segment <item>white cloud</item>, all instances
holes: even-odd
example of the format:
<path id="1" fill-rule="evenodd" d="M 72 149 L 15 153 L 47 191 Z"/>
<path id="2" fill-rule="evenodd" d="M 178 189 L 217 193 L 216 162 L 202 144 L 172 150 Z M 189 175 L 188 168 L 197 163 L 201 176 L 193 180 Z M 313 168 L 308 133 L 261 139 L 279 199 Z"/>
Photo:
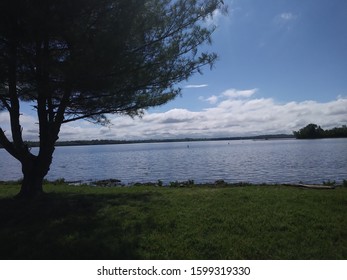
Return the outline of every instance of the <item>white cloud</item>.
<path id="1" fill-rule="evenodd" d="M 208 85 L 206 84 L 201 84 L 197 85 L 188 85 L 184 87 L 186 88 L 201 88 L 208 87 Z"/>
<path id="2" fill-rule="evenodd" d="M 212 107 L 196 112 L 185 109 L 175 109 L 161 113 L 147 113 L 140 119 L 131 120 L 131 126 L 124 125 L 125 121 L 129 125 L 129 118 L 123 117 L 114 117 L 112 121 L 115 125 L 110 129 L 119 137 L 112 137 L 118 139 L 140 139 L 194 137 L 240 136 L 273 133 L 291 133 L 312 122 L 320 125 L 324 128 L 329 128 L 347 123 L 347 116 L 346 112 L 347 104 L 347 98 L 340 98 L 326 103 L 322 103 L 315 101 L 291 102 L 282 104 L 277 102 L 270 98 L 251 98 L 243 99 L 226 96 L 226 99 L 216 102 Z"/>
<path id="3" fill-rule="evenodd" d="M 207 98 L 202 97 L 204 96 L 200 96 L 199 99 L 200 101 L 204 101 L 208 102 L 213 105 L 214 104 L 216 104 L 218 102 L 219 98 L 219 96 L 213 95 Z"/>
<path id="4" fill-rule="evenodd" d="M 201 96 L 200 95 L 199 100 L 208 102 L 213 105 L 214 104 L 215 104 L 221 99 L 226 99 L 224 98 L 233 99 L 244 98 L 248 98 L 255 94 L 258 90 L 259 89 L 241 90 L 233 89 L 229 89 L 218 95 L 213 95 L 207 98 L 205 98 Z"/>
<path id="5" fill-rule="evenodd" d="M 243 90 L 229 89 L 225 91 L 221 94 L 224 96 L 232 98 L 246 98 L 250 97 L 255 94 L 258 90 L 259 89 Z"/>
<path id="6" fill-rule="evenodd" d="M 24 140 L 37 140 L 39 128 L 38 130 L 38 122 L 36 118 L 30 115 L 26 114 L 21 114 L 20 118 L 20 122 L 23 129 Z M 0 127 L 5 131 L 5 135 L 9 138 L 11 138 L 11 135 L 10 120 L 8 112 L 5 111 L 0 113 Z"/>
<path id="7" fill-rule="evenodd" d="M 160 113 L 150 113 L 146 112 L 142 118 L 132 118 L 124 116 L 109 116 L 113 124 L 109 127 L 97 126 L 85 121 L 76 122 L 63 125 L 60 136 L 60 140 L 94 139 L 148 139 L 198 137 L 241 136 L 275 133 L 292 133 L 293 130 L 297 130 L 310 123 L 316 123 L 326 129 L 347 124 L 347 97 L 340 97 L 329 102 L 309 101 L 280 103 L 270 98 L 255 98 L 256 89 L 248 90 L 227 90 L 210 99 L 211 107 L 196 111 L 179 108 Z M 34 117 L 25 115 L 21 118 L 24 129 L 25 139 L 30 140 L 37 136 L 37 125 Z M 8 115 L 0 112 L 0 126 L 4 128 L 8 127 Z"/>
<path id="8" fill-rule="evenodd" d="M 214 95 L 206 99 L 206 101 L 210 102 L 210 104 L 216 104 L 218 101 L 218 97 Z"/>

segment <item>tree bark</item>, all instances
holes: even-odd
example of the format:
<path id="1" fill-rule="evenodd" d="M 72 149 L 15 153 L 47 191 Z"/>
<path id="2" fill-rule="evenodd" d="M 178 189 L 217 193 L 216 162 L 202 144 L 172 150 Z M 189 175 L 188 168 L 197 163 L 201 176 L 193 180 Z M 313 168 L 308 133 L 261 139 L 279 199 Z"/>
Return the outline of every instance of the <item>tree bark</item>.
<path id="1" fill-rule="evenodd" d="M 36 197 L 44 193 L 43 190 L 43 180 L 44 176 L 38 172 L 27 172 L 29 173 L 24 173 L 24 175 L 20 191 L 17 196 L 17 197 L 21 198 L 25 198 Z"/>
<path id="2" fill-rule="evenodd" d="M 20 192 L 18 193 L 17 197 L 23 198 L 34 197 L 38 196 L 44 193 L 43 188 L 43 181 L 49 170 L 50 165 L 52 161 L 52 155 L 54 150 L 54 146 L 51 152 L 42 153 L 40 150 L 39 157 L 31 154 L 21 161 L 22 165 L 23 180 L 21 186 Z"/>

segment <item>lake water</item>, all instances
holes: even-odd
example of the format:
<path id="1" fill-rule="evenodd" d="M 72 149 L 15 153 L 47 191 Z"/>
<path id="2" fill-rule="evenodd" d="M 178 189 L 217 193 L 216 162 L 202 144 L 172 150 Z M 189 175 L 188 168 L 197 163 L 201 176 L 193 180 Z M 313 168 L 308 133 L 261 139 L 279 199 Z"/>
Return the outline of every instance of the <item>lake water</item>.
<path id="1" fill-rule="evenodd" d="M 122 183 L 147 182 L 154 182 L 161 180 L 165 182 L 193 180 L 197 183 L 212 182 L 223 179 L 228 182 L 275 183 L 321 183 L 327 180 L 340 182 L 347 177 L 347 139 L 296 140 L 288 139 L 289 140 L 239 141 L 219 141 L 163 143 L 87 146 L 57 147 L 55 152 L 52 166 L 47 178 L 51 180 L 63 178 L 68 181 L 83 181 L 109 179 L 120 179 Z M 15 180 L 21 178 L 20 164 L 9 156 L 4 149 L 0 149 L 0 180 Z"/>

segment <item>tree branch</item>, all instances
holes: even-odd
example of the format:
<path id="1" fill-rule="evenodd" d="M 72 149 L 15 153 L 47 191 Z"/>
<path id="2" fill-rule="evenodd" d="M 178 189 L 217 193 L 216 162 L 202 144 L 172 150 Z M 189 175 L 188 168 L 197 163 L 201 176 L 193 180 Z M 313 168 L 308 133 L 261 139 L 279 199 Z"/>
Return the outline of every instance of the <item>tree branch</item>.
<path id="1" fill-rule="evenodd" d="M 14 142 L 14 146 L 19 149 L 23 148 L 22 129 L 20 123 L 20 107 L 17 92 L 17 79 L 16 75 L 17 61 L 17 43 L 15 38 L 11 38 L 10 48 L 9 71 L 9 94 L 11 106 L 11 110 L 9 111 L 10 115 L 11 128 L 12 136 Z"/>
<path id="2" fill-rule="evenodd" d="M 6 99 L 2 96 L 0 96 L 0 100 L 3 104 L 6 109 L 10 112 L 11 108 Z"/>
<path id="3" fill-rule="evenodd" d="M 12 142 L 9 141 L 4 132 L 1 127 L 0 129 L 0 141 L 1 145 L 5 148 L 5 150 L 9 153 L 14 157 L 19 160 L 20 160 L 20 157 L 15 148 Z"/>

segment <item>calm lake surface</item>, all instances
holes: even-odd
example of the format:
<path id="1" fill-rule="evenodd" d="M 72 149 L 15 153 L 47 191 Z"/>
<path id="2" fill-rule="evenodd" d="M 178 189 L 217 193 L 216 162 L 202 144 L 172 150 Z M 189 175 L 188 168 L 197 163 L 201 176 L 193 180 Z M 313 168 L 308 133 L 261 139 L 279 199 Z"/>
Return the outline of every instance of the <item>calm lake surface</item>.
<path id="1" fill-rule="evenodd" d="M 147 182 L 154 182 L 161 180 L 165 182 L 193 180 L 197 183 L 212 182 L 222 179 L 228 182 L 273 183 L 321 183 L 327 180 L 340 182 L 347 177 L 347 139 L 336 139 L 302 140 L 289 139 L 287 140 L 278 140 L 256 141 L 250 140 L 165 143 L 113 145 L 87 146 L 57 147 L 54 156 L 54 160 L 47 178 L 51 180 L 63 178 L 68 181 L 83 181 L 109 179 L 120 179 L 122 183 Z M 10 157 L 5 150 L 0 149 L 0 180 L 15 180 L 21 178 L 20 165 L 17 161 Z"/>

